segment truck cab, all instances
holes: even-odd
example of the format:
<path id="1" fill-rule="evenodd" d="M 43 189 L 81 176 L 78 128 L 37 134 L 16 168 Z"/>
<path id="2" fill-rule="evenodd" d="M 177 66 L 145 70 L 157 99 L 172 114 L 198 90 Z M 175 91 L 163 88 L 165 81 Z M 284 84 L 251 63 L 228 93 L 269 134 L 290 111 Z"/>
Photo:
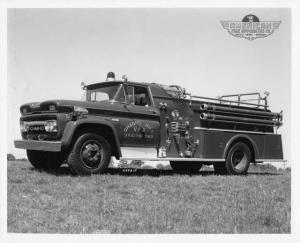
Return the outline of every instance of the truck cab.
<path id="1" fill-rule="evenodd" d="M 275 161 L 283 161 L 283 155 L 280 135 L 275 133 L 282 124 L 282 113 L 273 113 L 268 108 L 266 97 L 261 97 L 259 93 L 229 96 L 218 98 L 208 98 L 200 96 L 193 96 L 178 86 L 166 86 L 154 83 L 129 82 L 126 78 L 118 81 L 114 80 L 114 74 L 109 73 L 108 77 L 113 80 L 83 86 L 84 92 L 84 101 L 56 100 L 25 104 L 20 107 L 21 114 L 20 123 L 22 140 L 15 140 L 15 147 L 27 150 L 28 159 L 34 167 L 46 170 L 56 169 L 66 162 L 73 174 L 87 174 L 104 173 L 107 169 L 112 156 L 121 159 L 131 160 L 133 159 L 159 161 L 164 160 L 170 161 L 172 168 L 177 171 L 194 172 L 199 170 L 203 164 L 214 165 L 215 170 L 219 173 L 236 174 L 246 174 L 251 162 L 256 163 L 270 160 Z M 244 102 L 241 97 L 257 95 L 256 103 Z M 237 100 L 229 99 L 238 96 Z"/>

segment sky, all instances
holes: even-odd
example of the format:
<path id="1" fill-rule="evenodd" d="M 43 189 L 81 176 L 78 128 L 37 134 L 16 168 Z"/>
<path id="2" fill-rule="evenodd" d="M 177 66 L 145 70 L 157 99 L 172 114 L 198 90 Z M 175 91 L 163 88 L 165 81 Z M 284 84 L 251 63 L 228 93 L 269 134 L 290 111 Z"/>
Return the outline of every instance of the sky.
<path id="1" fill-rule="evenodd" d="M 8 14 L 8 41 L 7 45 L 8 85 L 8 123 L 7 150 L 19 157 L 25 157 L 25 151 L 13 148 L 13 139 L 20 139 L 19 119 L 20 115 L 19 108 L 23 103 L 53 99 L 80 99 L 82 93 L 80 82 L 92 83 L 105 81 L 107 72 L 114 71 L 118 79 L 125 73 L 131 81 L 151 82 L 180 85 L 195 95 L 214 97 L 225 94 L 270 91 L 269 102 L 271 111 L 278 112 L 283 110 L 285 124 L 277 131 L 282 134 L 284 157 L 289 160 L 291 156 L 291 118 L 291 50 L 290 9 L 227 9 L 222 9 L 9 9 Z M 262 21 L 282 21 L 278 29 L 271 36 L 251 41 L 231 36 L 221 25 L 219 21 L 240 21 L 248 14 L 255 14 Z"/>

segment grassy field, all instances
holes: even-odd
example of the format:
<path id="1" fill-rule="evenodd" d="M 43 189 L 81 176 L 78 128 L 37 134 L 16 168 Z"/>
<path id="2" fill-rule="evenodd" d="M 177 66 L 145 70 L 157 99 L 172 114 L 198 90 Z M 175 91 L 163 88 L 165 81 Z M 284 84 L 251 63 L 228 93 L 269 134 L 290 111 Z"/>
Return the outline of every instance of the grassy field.
<path id="1" fill-rule="evenodd" d="M 67 167 L 63 167 L 54 174 L 40 172 L 32 168 L 28 162 L 8 162 L 8 232 L 71 233 L 290 233 L 291 191 L 291 181 L 290 172 L 250 172 L 248 176 L 216 176 L 213 172 L 205 171 L 192 175 L 179 175 L 167 170 L 140 170 L 131 173 L 123 172 L 119 169 L 110 169 L 109 174 L 84 177 L 74 177 L 69 174 Z"/>

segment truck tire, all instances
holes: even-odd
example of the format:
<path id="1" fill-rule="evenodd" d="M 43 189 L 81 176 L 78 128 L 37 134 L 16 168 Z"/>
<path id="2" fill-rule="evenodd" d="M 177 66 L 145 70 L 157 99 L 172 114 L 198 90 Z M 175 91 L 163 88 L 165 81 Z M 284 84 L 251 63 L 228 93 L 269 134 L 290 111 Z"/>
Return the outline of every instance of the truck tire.
<path id="1" fill-rule="evenodd" d="M 227 170 L 225 164 L 225 162 L 216 162 L 218 163 L 214 163 L 213 166 L 216 174 L 222 175 L 226 175 L 227 174 Z"/>
<path id="2" fill-rule="evenodd" d="M 43 151 L 27 150 L 27 155 L 28 159 L 33 166 L 38 169 L 49 171 L 57 169 L 62 165 L 65 159 L 64 153 Z"/>
<path id="3" fill-rule="evenodd" d="M 182 173 L 190 172 L 194 173 L 199 171 L 201 169 L 202 165 L 202 163 L 195 161 L 170 161 L 170 165 L 175 172 L 184 172 Z"/>
<path id="4" fill-rule="evenodd" d="M 235 175 L 242 175 L 246 174 L 250 165 L 251 155 L 250 149 L 249 148 L 245 143 L 239 142 L 234 144 L 233 144 L 228 153 L 226 159 L 225 166 L 228 173 L 228 174 Z"/>
<path id="5" fill-rule="evenodd" d="M 110 161 L 111 155 L 111 147 L 105 138 L 96 134 L 92 133 L 86 133 L 80 136 L 79 136 L 74 145 L 68 157 L 68 164 L 71 172 L 76 175 L 86 175 L 102 173 L 106 172 Z"/>

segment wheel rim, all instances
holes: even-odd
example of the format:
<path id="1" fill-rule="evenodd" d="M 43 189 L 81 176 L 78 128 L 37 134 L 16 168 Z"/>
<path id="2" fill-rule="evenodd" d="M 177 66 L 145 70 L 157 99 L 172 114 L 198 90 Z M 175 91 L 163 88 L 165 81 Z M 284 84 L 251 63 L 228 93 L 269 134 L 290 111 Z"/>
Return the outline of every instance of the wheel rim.
<path id="1" fill-rule="evenodd" d="M 235 170 L 240 171 L 244 170 L 246 168 L 248 160 L 248 158 L 245 152 L 241 149 L 237 149 L 232 153 L 231 160 L 232 165 Z"/>
<path id="2" fill-rule="evenodd" d="M 82 145 L 80 153 L 80 158 L 83 163 L 84 166 L 90 169 L 96 169 L 100 165 L 102 161 L 104 156 L 104 152 L 103 148 L 100 143 L 96 140 L 88 140 Z"/>

